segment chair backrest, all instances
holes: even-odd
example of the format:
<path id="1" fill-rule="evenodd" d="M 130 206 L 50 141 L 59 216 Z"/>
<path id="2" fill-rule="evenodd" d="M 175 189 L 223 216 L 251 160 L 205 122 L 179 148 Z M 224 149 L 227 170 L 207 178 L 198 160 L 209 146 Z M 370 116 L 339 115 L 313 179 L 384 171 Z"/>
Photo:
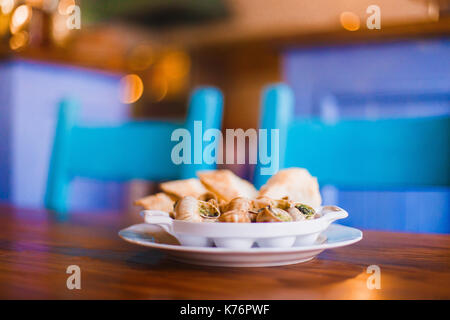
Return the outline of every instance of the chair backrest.
<path id="1" fill-rule="evenodd" d="M 280 129 L 280 168 L 296 166 L 307 168 L 313 175 L 317 176 L 321 184 L 331 184 L 336 186 L 374 188 L 433 186 L 450 186 L 450 117 L 446 116 L 419 118 L 386 119 L 374 120 L 339 120 L 327 123 L 319 119 L 294 119 L 294 95 L 287 85 L 276 85 L 268 88 L 264 93 L 261 120 L 261 129 Z M 264 184 L 269 176 L 261 176 L 258 166 L 255 172 L 255 183 L 258 188 Z"/>
<path id="2" fill-rule="evenodd" d="M 64 100 L 60 106 L 49 170 L 45 203 L 47 208 L 60 212 L 66 212 L 69 185 L 71 179 L 75 176 L 79 176 L 103 180 L 124 181 L 135 179 L 141 179 L 154 181 L 189 178 L 195 176 L 196 170 L 214 169 L 215 164 L 186 164 L 176 165 L 171 158 L 172 149 L 177 142 L 171 142 L 172 134 L 176 129 L 185 128 L 190 134 L 192 140 L 195 131 L 198 131 L 199 125 L 196 121 L 201 121 L 201 131 L 211 128 L 220 129 L 222 116 L 223 98 L 219 90 L 214 88 L 206 87 L 195 90 L 191 96 L 186 122 L 166 121 L 136 121 L 114 126 L 95 126 L 79 123 L 79 106 L 76 100 Z M 196 139 L 202 139 L 203 132 L 195 132 L 201 136 Z M 194 129 L 194 123 L 198 124 Z"/>
<path id="3" fill-rule="evenodd" d="M 450 215 L 446 205 L 450 181 L 450 117 L 444 116 L 413 118 L 366 120 L 349 119 L 343 120 L 336 119 L 333 112 L 329 113 L 325 121 L 317 118 L 307 119 L 295 119 L 293 94 L 287 85 L 276 85 L 270 87 L 264 92 L 261 119 L 261 128 L 270 129 L 279 129 L 279 160 L 280 168 L 297 166 L 306 168 L 318 179 L 321 186 L 329 184 L 339 188 L 327 188 L 326 197 L 349 210 L 350 216 L 342 222 L 346 225 L 369 229 L 422 232 L 450 232 Z M 257 164 L 255 172 L 255 185 L 260 188 L 269 177 L 261 174 L 261 164 Z"/>

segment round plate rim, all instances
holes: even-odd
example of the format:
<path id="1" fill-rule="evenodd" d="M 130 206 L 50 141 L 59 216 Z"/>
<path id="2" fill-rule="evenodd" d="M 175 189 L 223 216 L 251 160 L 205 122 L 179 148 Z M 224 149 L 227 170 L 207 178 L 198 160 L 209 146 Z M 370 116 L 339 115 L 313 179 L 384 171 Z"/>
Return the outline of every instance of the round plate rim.
<path id="1" fill-rule="evenodd" d="M 337 241 L 329 243 L 325 242 L 326 243 L 304 246 L 300 246 L 285 248 L 261 248 L 239 249 L 235 249 L 211 247 L 191 247 L 178 245 L 164 244 L 153 242 L 144 242 L 131 239 L 126 237 L 124 233 L 129 229 L 136 226 L 146 224 L 135 224 L 119 231 L 118 235 L 124 240 L 130 243 L 152 248 L 169 251 L 175 251 L 180 252 L 180 251 L 196 253 L 216 253 L 237 254 L 249 254 L 278 253 L 297 252 L 310 251 L 322 249 L 322 250 L 350 245 L 360 241 L 363 237 L 362 231 L 358 229 L 337 224 L 333 224 L 329 226 L 353 230 L 351 231 L 355 232 L 359 235 L 352 239 L 341 241 Z"/>

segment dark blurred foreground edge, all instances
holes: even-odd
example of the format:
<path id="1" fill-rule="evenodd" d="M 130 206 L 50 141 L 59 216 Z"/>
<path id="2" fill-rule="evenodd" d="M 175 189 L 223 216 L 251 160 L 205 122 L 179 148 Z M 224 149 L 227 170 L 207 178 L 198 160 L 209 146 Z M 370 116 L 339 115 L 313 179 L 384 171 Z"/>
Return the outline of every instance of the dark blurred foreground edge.
<path id="1" fill-rule="evenodd" d="M 325 301 L 291 300 L 287 301 L 279 300 L 154 300 L 147 301 L 143 300 L 78 300 L 74 301 L 64 300 L 57 301 L 51 300 L 1 300 L 0 306 L 3 313 L 10 311 L 17 317 L 23 314 L 60 315 L 62 319 L 67 316 L 72 317 L 96 316 L 103 317 L 107 314 L 112 314 L 116 316 L 123 316 L 129 319 L 163 315 L 165 319 L 281 319 L 282 315 L 294 319 L 300 319 L 312 313 L 321 316 L 327 314 L 341 317 L 360 318 L 391 315 L 395 312 L 402 316 L 416 315 L 421 311 L 445 312 L 450 305 L 449 300 L 435 301 L 431 300 L 383 301 L 353 301 L 341 300 Z"/>

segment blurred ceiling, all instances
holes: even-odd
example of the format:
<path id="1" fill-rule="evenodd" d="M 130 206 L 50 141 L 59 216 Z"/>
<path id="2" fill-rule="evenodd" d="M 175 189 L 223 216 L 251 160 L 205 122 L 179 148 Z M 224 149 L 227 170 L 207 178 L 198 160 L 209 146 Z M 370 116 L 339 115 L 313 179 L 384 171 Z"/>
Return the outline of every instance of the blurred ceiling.
<path id="1" fill-rule="evenodd" d="M 92 23 L 111 20 L 122 21 L 126 23 L 131 24 L 154 28 L 159 28 L 188 25 L 203 23 L 224 18 L 228 16 L 228 10 L 223 0 L 137 0 L 105 0 L 101 1 L 81 0 L 81 5 L 83 13 L 83 18 L 85 22 Z"/>
<path id="2" fill-rule="evenodd" d="M 381 8 L 381 32 L 367 30 L 365 21 L 368 17 L 367 8 L 375 3 L 371 0 L 317 0 L 313 1 L 299 0 L 134 0 L 127 1 L 115 0 L 94 1 L 82 0 L 83 19 L 93 24 L 112 21 L 122 21 L 126 26 L 134 25 L 146 32 L 149 38 L 187 47 L 221 46 L 236 43 L 248 43 L 257 41 L 278 40 L 282 42 L 310 42 L 319 36 L 332 40 L 338 33 L 338 38 L 362 39 L 383 34 L 385 36 L 390 33 L 395 35 L 429 33 L 447 33 L 450 28 L 448 13 L 450 0 L 378 0 L 375 4 Z M 361 28 L 355 32 L 344 31 L 339 18 L 342 13 L 350 13 L 360 21 Z"/>

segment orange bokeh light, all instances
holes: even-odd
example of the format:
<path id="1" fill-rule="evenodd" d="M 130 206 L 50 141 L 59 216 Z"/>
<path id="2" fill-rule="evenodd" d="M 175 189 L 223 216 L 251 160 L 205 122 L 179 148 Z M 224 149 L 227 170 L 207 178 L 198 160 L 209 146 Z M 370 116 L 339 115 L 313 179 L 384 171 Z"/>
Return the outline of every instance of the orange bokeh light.
<path id="1" fill-rule="evenodd" d="M 12 16 L 11 20 L 10 29 L 11 33 L 14 34 L 20 30 L 20 28 L 24 26 L 31 18 L 32 14 L 32 10 L 30 6 L 26 5 L 21 5 L 15 9 Z"/>
<path id="2" fill-rule="evenodd" d="M 169 87 L 168 80 L 165 75 L 164 73 L 160 72 L 157 71 L 152 74 L 150 78 L 149 94 L 151 98 L 154 102 L 159 102 L 163 100 L 166 96 L 168 92 Z"/>
<path id="3" fill-rule="evenodd" d="M 187 75 L 190 69 L 191 62 L 188 54 L 182 51 L 174 51 L 169 53 L 164 56 L 159 64 L 160 69 L 164 73 L 167 78 L 172 79 L 178 79 L 183 77 Z"/>
<path id="4" fill-rule="evenodd" d="M 76 4 L 74 0 L 60 0 L 58 6 L 58 10 L 59 14 L 64 15 L 66 15 L 70 13 L 71 12 L 67 12 L 69 7 L 74 5 Z"/>
<path id="5" fill-rule="evenodd" d="M 29 37 L 27 32 L 25 31 L 22 31 L 18 32 L 11 37 L 9 41 L 10 48 L 13 50 L 18 50 L 26 46 L 28 42 Z"/>
<path id="6" fill-rule="evenodd" d="M 349 31 L 357 31 L 360 27 L 360 19 L 355 13 L 351 12 L 342 12 L 340 16 L 340 22 L 343 28 Z"/>
<path id="7" fill-rule="evenodd" d="M 15 1 L 13 0 L 0 0 L 0 11 L 4 14 L 6 15 L 10 13 L 13 9 L 15 4 Z"/>
<path id="8" fill-rule="evenodd" d="M 123 103 L 130 104 L 135 102 L 142 96 L 144 88 L 142 80 L 138 75 L 134 74 L 130 74 L 123 77 L 120 82 L 121 88 L 121 100 Z"/>

